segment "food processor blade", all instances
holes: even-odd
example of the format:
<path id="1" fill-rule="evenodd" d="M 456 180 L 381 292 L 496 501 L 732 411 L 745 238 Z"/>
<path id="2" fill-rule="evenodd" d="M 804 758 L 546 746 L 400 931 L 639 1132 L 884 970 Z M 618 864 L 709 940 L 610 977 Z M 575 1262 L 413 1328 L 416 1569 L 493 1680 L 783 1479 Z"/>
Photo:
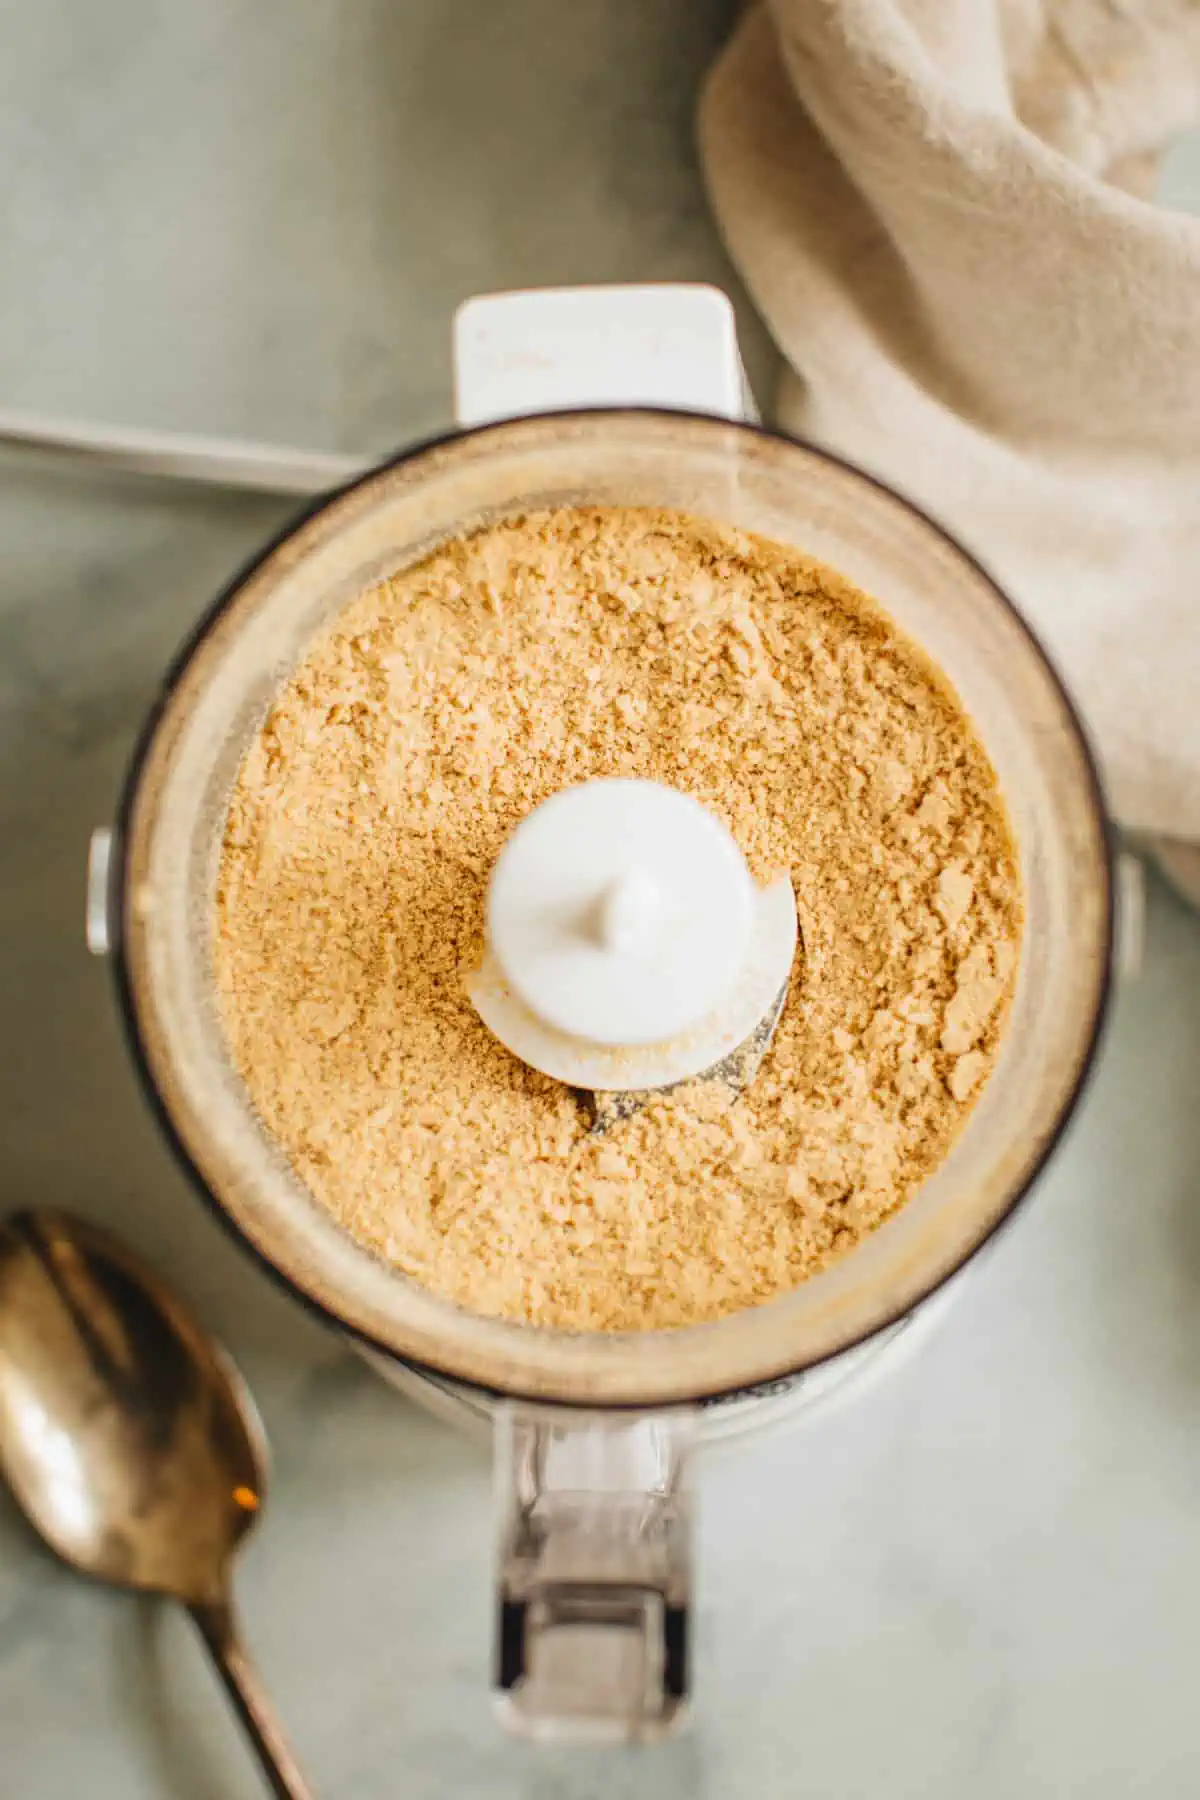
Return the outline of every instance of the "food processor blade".
<path id="1" fill-rule="evenodd" d="M 633 1116 L 662 1094 L 677 1094 L 686 1088 L 718 1083 L 727 1088 L 730 1105 L 740 1096 L 755 1078 L 769 1048 L 784 1007 L 790 983 L 790 974 L 769 1009 L 749 1036 L 731 1052 L 700 1073 L 664 1087 L 638 1090 L 573 1090 L 587 1117 L 592 1136 L 602 1134 L 618 1123 Z"/>

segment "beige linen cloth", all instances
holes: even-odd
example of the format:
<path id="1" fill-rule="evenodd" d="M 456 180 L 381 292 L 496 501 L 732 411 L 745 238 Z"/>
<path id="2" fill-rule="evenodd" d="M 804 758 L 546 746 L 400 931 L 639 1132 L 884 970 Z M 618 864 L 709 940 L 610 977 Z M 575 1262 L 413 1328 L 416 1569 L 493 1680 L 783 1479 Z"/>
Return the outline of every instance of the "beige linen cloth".
<path id="1" fill-rule="evenodd" d="M 780 399 L 781 422 L 889 480 L 957 532 L 1006 585 L 1048 646 L 1091 723 L 1118 818 L 1141 830 L 1200 840 L 1200 221 L 1150 203 L 1158 151 L 1200 117 L 1200 0 L 775 0 L 747 15 L 712 76 L 702 108 L 702 146 L 712 198 L 728 245 L 791 368 Z"/>

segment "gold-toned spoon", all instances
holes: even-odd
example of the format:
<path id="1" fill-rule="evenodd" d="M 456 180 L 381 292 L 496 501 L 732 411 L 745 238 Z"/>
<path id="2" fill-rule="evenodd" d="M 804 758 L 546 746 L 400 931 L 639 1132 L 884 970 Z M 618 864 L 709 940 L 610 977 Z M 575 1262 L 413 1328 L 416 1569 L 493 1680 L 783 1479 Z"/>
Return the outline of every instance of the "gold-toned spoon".
<path id="1" fill-rule="evenodd" d="M 153 1274 L 117 1242 L 86 1222 L 54 1210 L 29 1210 L 0 1223 L 0 1467 L 18 1503 L 47 1544 L 72 1567 L 99 1580 L 174 1597 L 188 1607 L 279 1800 L 312 1800 L 240 1643 L 229 1587 L 233 1555 L 264 1503 L 266 1450 L 257 1412 L 235 1366 Z"/>

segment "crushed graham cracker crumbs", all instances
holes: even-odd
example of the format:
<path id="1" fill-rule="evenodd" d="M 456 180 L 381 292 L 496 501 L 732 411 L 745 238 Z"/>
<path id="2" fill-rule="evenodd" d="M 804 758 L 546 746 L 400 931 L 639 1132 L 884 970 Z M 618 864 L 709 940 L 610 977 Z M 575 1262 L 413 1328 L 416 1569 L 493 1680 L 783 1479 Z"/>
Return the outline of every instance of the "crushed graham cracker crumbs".
<path id="1" fill-rule="evenodd" d="M 350 604 L 294 673 L 248 751 L 229 808 L 216 905 L 215 963 L 226 1033 L 254 1107 L 312 1193 L 359 1242 L 438 1294 L 477 1312 L 556 1327 L 608 1330 L 683 1326 L 768 1300 L 846 1253 L 909 1197 L 944 1158 L 990 1072 L 1015 981 L 1023 908 L 1014 846 L 992 768 L 947 683 L 869 600 L 835 573 L 780 545 L 686 515 L 633 509 L 570 509 L 518 518 L 454 542 Z M 595 1137 L 570 1091 L 525 1066 L 493 1039 L 465 997 L 464 976 L 479 963 L 488 873 L 508 833 L 531 808 L 565 785 L 600 776 L 652 778 L 692 794 L 728 824 L 760 882 L 791 871 L 803 940 L 777 1035 L 751 1088 L 732 1106 L 724 1086 L 685 1087 Z"/>

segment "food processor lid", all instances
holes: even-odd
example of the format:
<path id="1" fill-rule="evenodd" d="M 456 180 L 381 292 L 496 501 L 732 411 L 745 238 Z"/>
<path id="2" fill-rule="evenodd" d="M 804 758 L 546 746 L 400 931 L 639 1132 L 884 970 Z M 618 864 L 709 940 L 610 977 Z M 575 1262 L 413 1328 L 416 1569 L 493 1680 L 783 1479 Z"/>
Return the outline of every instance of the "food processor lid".
<path id="1" fill-rule="evenodd" d="M 524 417 L 419 447 L 312 510 L 230 585 L 179 658 L 141 744 L 126 788 L 114 874 L 115 972 L 134 1052 L 163 1125 L 223 1217 L 293 1290 L 380 1350 L 491 1391 L 585 1405 L 667 1405 L 755 1385 L 832 1356 L 899 1318 L 964 1262 L 1027 1190 L 1072 1109 L 1094 1049 L 1109 987 L 1112 903 L 1107 835 L 1094 766 L 1071 704 L 1021 618 L 974 562 L 916 510 L 836 458 L 758 428 L 694 415 L 622 410 Z M 796 545 L 872 594 L 944 671 L 972 717 L 1009 805 L 1024 877 L 1027 921 L 1016 995 L 996 1070 L 947 1161 L 910 1201 L 852 1254 L 787 1295 L 713 1323 L 646 1333 L 568 1333 L 471 1315 L 414 1284 L 357 1245 L 307 1191 L 256 1119 L 221 1032 L 210 956 L 213 904 L 227 804 L 243 755 L 280 687 L 323 626 L 362 589 L 425 556 L 440 542 L 512 513 L 570 504 L 647 506 L 687 511 Z"/>

